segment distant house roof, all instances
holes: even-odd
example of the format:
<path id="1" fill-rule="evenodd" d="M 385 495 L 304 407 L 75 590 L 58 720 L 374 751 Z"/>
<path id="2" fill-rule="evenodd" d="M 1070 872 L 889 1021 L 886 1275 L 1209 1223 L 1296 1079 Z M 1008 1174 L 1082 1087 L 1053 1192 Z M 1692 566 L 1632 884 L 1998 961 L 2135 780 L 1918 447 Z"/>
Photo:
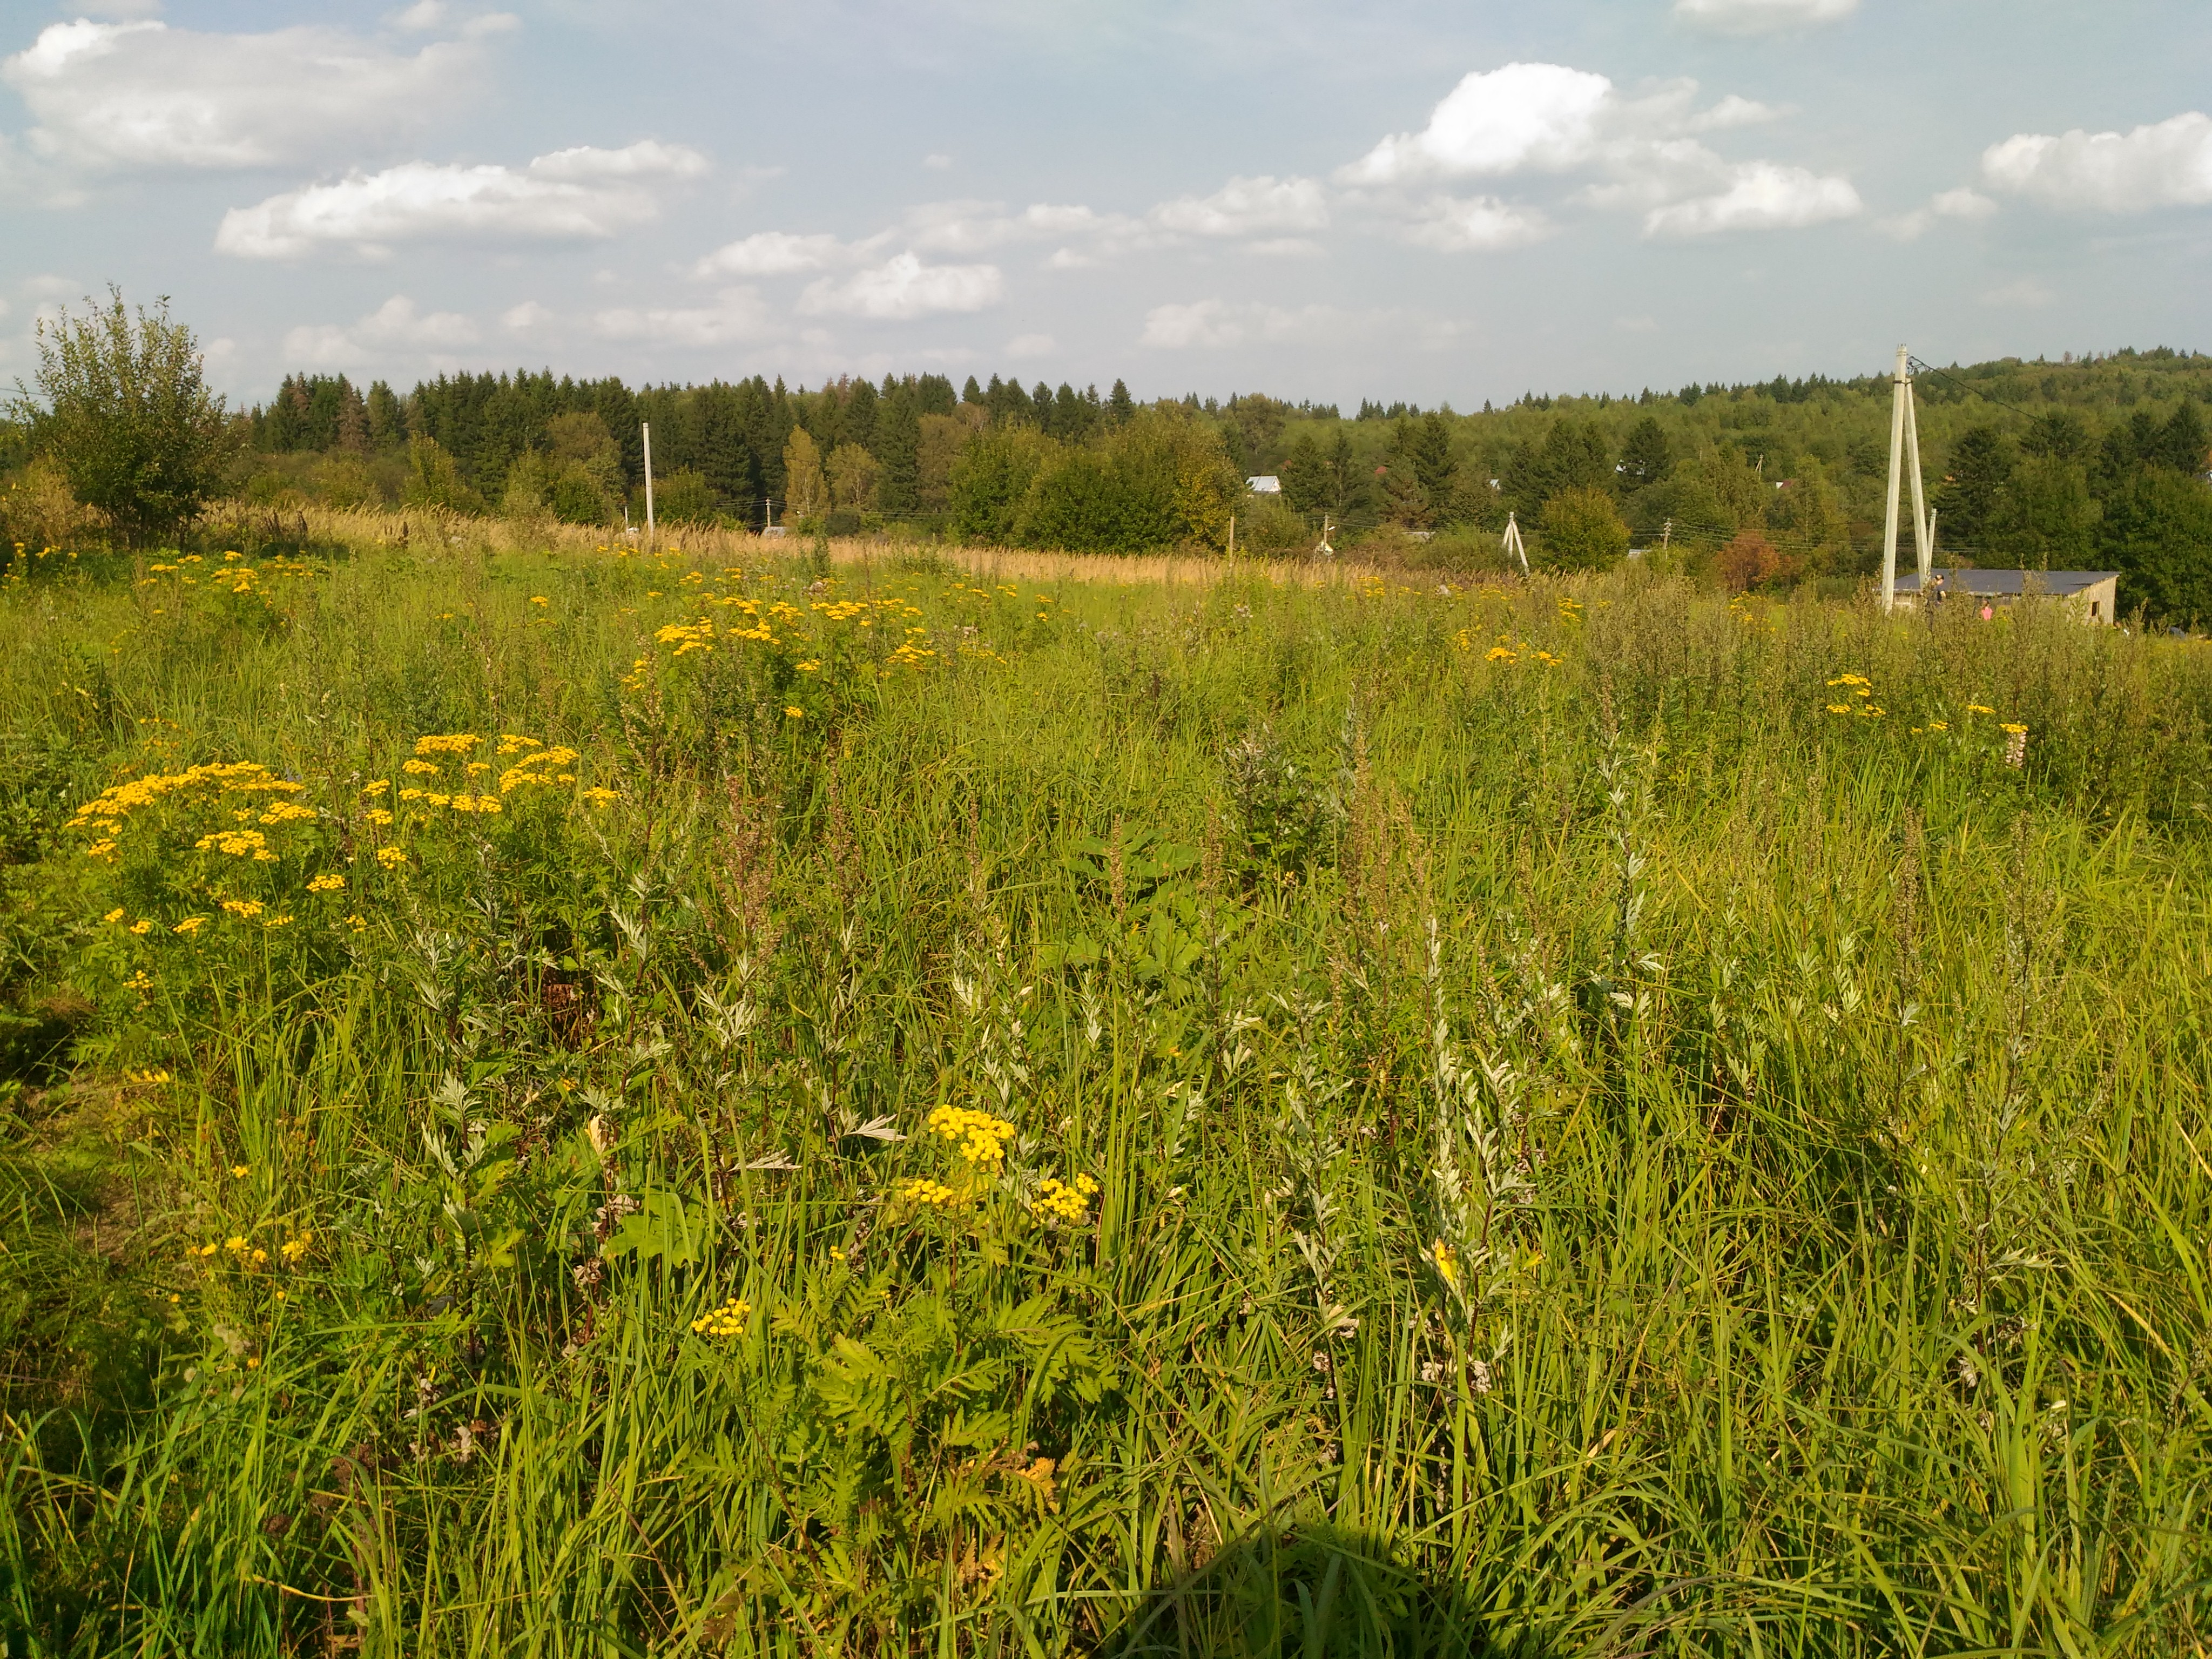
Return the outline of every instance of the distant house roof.
<path id="1" fill-rule="evenodd" d="M 1249 492 L 1258 494 L 1281 494 L 1281 487 L 1279 477 L 1275 475 L 1261 475 L 1249 477 L 1245 481 Z"/>
<path id="2" fill-rule="evenodd" d="M 2095 585 L 2115 579 L 2120 573 L 2111 571 L 2033 571 L 1998 569 L 1967 569 L 1941 572 L 1946 590 L 1954 593 L 1991 597 L 2018 597 L 2032 589 L 2039 596 L 2062 598 L 2074 596 Z M 1901 593 L 1917 593 L 1921 584 L 1917 572 L 1899 574 L 1895 589 Z"/>

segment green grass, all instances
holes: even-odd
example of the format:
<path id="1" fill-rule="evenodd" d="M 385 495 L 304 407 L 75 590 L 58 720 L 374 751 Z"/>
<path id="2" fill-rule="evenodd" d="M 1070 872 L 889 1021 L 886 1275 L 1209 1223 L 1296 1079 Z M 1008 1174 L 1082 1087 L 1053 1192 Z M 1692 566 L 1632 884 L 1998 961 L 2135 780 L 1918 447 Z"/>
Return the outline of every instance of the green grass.
<path id="1" fill-rule="evenodd" d="M 1749 605 L 1636 578 L 1441 592 L 1380 583 L 1036 586 L 1038 564 L 749 568 L 449 544 L 258 563 L 96 561 L 0 582 L 6 1231 L 0 1237 L 0 1633 L 26 1653 L 1834 1655 L 2203 1653 L 2212 1624 L 2208 898 L 2212 667 L 2196 648 L 2078 627 L 2052 611 L 1894 623 L 1858 607 Z M 945 1107 L 1008 1125 L 1003 1159 L 971 1162 L 929 1122 Z M 124 781 L 245 761 L 123 812 L 79 810 Z M 1042 1181 L 1083 1176 L 1071 1218 L 1039 1213 Z M 404 787 L 500 800 L 497 815 L 398 799 Z"/>

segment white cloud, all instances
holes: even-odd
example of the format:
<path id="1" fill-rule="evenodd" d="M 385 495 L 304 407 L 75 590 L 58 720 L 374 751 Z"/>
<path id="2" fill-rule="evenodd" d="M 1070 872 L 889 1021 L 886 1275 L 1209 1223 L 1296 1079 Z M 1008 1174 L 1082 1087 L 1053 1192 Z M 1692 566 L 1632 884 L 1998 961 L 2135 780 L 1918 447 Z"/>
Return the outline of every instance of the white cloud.
<path id="1" fill-rule="evenodd" d="M 1314 179 L 1297 177 L 1280 179 L 1264 174 L 1256 178 L 1232 177 L 1221 189 L 1205 198 L 1183 197 L 1157 205 L 1148 216 L 1152 222 L 1166 231 L 1210 237 L 1231 237 L 1315 230 L 1328 226 L 1329 210 L 1321 185 Z"/>
<path id="2" fill-rule="evenodd" d="M 467 317 L 448 311 L 422 315 L 409 297 L 397 295 L 376 310 L 351 325 L 302 325 L 290 330 L 284 337 L 283 352 L 288 361 L 302 366 L 342 368 L 383 357 L 438 353 L 474 344 L 479 337 L 476 325 Z"/>
<path id="3" fill-rule="evenodd" d="M 1860 0 L 1674 0 L 1674 15 L 1681 22 L 1717 33 L 1736 34 L 1769 33 L 1837 21 L 1856 12 Z"/>
<path id="4" fill-rule="evenodd" d="M 1300 237 L 1279 237 L 1255 240 L 1246 245 L 1246 251 L 1255 255 L 1271 258 L 1315 258 L 1326 256 L 1327 249 L 1322 244 L 1311 239 Z"/>
<path id="5" fill-rule="evenodd" d="M 1030 360 L 1051 356 L 1060 349 L 1054 335 L 1041 333 L 1029 333 L 1016 337 L 1007 345 L 1008 355 L 1018 360 Z"/>
<path id="6" fill-rule="evenodd" d="M 1379 185 L 1430 173 L 1498 176 L 1528 169 L 1561 170 L 1589 160 L 1598 146 L 1601 120 L 1613 95 L 1613 82 L 1604 76 L 1548 64 L 1512 63 L 1493 71 L 1468 73 L 1436 106 L 1425 130 L 1385 137 L 1364 158 L 1339 173 L 1344 182 Z"/>
<path id="7" fill-rule="evenodd" d="M 1405 230 L 1408 240 L 1420 245 L 1448 251 L 1497 251 L 1529 245 L 1552 235 L 1554 228 L 1541 211 L 1510 204 L 1494 197 L 1486 196 L 1466 199 L 1439 196 L 1423 204 Z"/>
<path id="8" fill-rule="evenodd" d="M 716 276 L 762 276 L 823 269 L 843 258 L 846 246 L 832 234 L 801 234 L 771 231 L 758 233 L 726 245 L 697 261 L 691 274 L 702 277 Z"/>
<path id="9" fill-rule="evenodd" d="M 1692 131 L 1723 131 L 1766 123 L 1779 118 L 1784 111 L 1761 102 L 1732 94 L 1724 97 L 1711 109 L 1688 117 L 1684 123 L 1685 130 Z"/>
<path id="10" fill-rule="evenodd" d="M 998 303 L 1004 293 L 1000 270 L 991 264 L 928 265 L 912 252 L 903 252 L 878 266 L 861 270 L 842 281 L 825 276 L 807 286 L 797 307 L 804 315 L 848 315 L 878 320 L 908 320 L 928 314 L 975 313 Z"/>
<path id="11" fill-rule="evenodd" d="M 617 307 L 601 310 L 591 319 L 595 331 L 609 339 L 691 348 L 723 346 L 757 340 L 774 335 L 777 327 L 757 291 L 743 287 L 722 290 L 715 305 L 703 307 L 644 308 Z"/>
<path id="12" fill-rule="evenodd" d="M 1085 205 L 1037 204 L 1010 213 L 1002 203 L 951 201 L 921 204 L 908 212 L 902 239 L 922 252 L 972 256 L 1022 242 L 1074 239 L 1101 246 L 1127 246 L 1141 237 L 1142 225 L 1125 216 L 1100 214 Z M 860 246 L 871 251 L 890 238 L 890 232 Z"/>
<path id="13" fill-rule="evenodd" d="M 1982 160 L 1982 177 L 1992 186 L 2057 208 L 2125 212 L 2212 204 L 2212 117 L 2195 111 L 2126 132 L 2071 131 L 2061 136 L 2019 134 L 1988 149 Z"/>
<path id="14" fill-rule="evenodd" d="M 952 156 L 944 153 L 933 153 L 924 156 L 921 164 L 925 168 L 938 170 L 949 169 L 952 165 Z"/>
<path id="15" fill-rule="evenodd" d="M 1650 234 L 1687 234 L 1728 228 L 1797 227 L 1859 211 L 1856 192 L 1842 179 L 1816 179 L 1803 169 L 1764 160 L 1732 164 L 1697 136 L 1773 121 L 1782 111 L 1734 93 L 1699 110 L 1698 82 L 1687 77 L 1650 82 L 1626 94 L 1605 76 L 1558 64 L 1517 63 L 1466 76 L 1436 107 L 1420 131 L 1393 135 L 1334 176 L 1357 199 L 1416 243 L 1455 251 L 1488 251 L 1524 245 L 1553 233 L 1553 221 L 1542 209 L 1489 195 L 1463 200 L 1423 192 L 1438 178 L 1582 174 L 1585 180 L 1571 198 L 1584 208 L 1644 213 Z"/>
<path id="16" fill-rule="evenodd" d="M 1723 191 L 1653 210 L 1645 218 L 1645 229 L 1650 235 L 1686 237 L 1743 230 L 1801 228 L 1857 216 L 1863 207 L 1856 191 L 1845 178 L 1818 175 L 1804 168 L 1761 161 L 1744 164 L 1732 169 L 1732 183 Z"/>
<path id="17" fill-rule="evenodd" d="M 216 251 L 242 258 L 295 258 L 332 246 L 378 255 L 397 242 L 432 239 L 522 241 L 602 240 L 658 216 L 660 206 L 652 187 L 696 177 L 707 169 L 704 158 L 685 147 L 644 140 L 616 151 L 581 146 L 539 156 L 521 168 L 416 162 L 278 195 L 226 214 L 216 236 Z"/>
<path id="18" fill-rule="evenodd" d="M 556 313 L 549 307 L 533 300 L 516 304 L 502 314 L 501 319 L 502 325 L 512 331 L 524 332 L 533 331 L 554 320 Z"/>
<path id="19" fill-rule="evenodd" d="M 48 161 L 94 168 L 250 167 L 294 163 L 350 142 L 384 139 L 473 93 L 483 55 L 476 38 L 431 42 L 411 54 L 392 50 L 345 30 L 315 24 L 254 34 L 220 34 L 172 28 L 157 21 L 104 22 L 81 18 L 46 27 L 30 46 L 0 63 L 0 78 L 20 93 L 37 124 L 27 134 L 31 150 Z"/>
<path id="20" fill-rule="evenodd" d="M 1215 298 L 1182 304 L 1164 304 L 1148 312 L 1140 344 L 1166 349 L 1223 349 L 1252 343 L 1284 342 L 1342 333 L 1356 321 L 1334 308 L 1314 305 L 1294 309 L 1254 302 L 1231 302 Z"/>
<path id="21" fill-rule="evenodd" d="M 2034 277 L 2022 277 L 1984 293 L 1981 297 L 1984 304 L 2023 308 L 2038 308 L 2051 305 L 2057 296 L 2048 286 Z"/>
<path id="22" fill-rule="evenodd" d="M 1971 221 L 1986 219 L 1998 212 L 1998 204 L 1969 187 L 1960 187 L 1936 194 L 1927 204 L 1902 216 L 1878 222 L 1875 228 L 1899 240 L 1911 241 L 1922 234 L 1940 217 Z"/>

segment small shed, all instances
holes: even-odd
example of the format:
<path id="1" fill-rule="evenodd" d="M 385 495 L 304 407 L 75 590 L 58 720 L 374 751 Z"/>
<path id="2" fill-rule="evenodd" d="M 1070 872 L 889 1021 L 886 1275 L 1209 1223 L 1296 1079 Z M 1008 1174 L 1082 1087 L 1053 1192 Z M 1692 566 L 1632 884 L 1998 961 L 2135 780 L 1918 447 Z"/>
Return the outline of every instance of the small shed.
<path id="1" fill-rule="evenodd" d="M 2111 626 L 2118 622 L 2117 584 L 2120 573 L 2111 571 L 1960 569 L 1936 573 L 1942 578 L 1943 603 L 2002 608 L 2026 598 L 2057 599 L 2072 607 L 2086 623 Z M 1922 602 L 1917 572 L 1899 574 L 1895 592 L 1899 604 L 1917 606 Z"/>
<path id="2" fill-rule="evenodd" d="M 1281 485 L 1279 477 L 1275 475 L 1260 475 L 1246 478 L 1247 492 L 1258 495 L 1281 495 Z"/>

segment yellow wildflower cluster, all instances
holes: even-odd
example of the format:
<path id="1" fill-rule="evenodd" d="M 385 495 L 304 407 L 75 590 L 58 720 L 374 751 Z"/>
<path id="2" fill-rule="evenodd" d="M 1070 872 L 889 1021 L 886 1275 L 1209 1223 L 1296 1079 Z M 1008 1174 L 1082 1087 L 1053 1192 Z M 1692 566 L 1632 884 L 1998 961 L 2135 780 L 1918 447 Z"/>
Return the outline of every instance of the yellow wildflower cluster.
<path id="1" fill-rule="evenodd" d="M 679 657 L 695 651 L 712 652 L 714 629 L 711 620 L 703 620 L 695 624 L 669 624 L 658 630 L 654 637 L 658 644 L 674 647 L 674 655 Z"/>
<path id="2" fill-rule="evenodd" d="M 379 863 L 389 871 L 404 867 L 409 862 L 408 854 L 403 850 L 396 847 L 388 846 L 378 849 L 376 854 Z"/>
<path id="3" fill-rule="evenodd" d="M 2025 724 L 2011 722 L 2001 723 L 1999 729 L 2008 735 L 2016 736 L 2025 736 L 2029 729 Z"/>
<path id="4" fill-rule="evenodd" d="M 918 672 L 938 655 L 937 651 L 921 645 L 921 640 L 927 637 L 927 630 L 925 627 L 916 626 L 907 629 L 907 637 L 898 647 L 890 653 L 889 661 Z"/>
<path id="5" fill-rule="evenodd" d="M 1874 703 L 1870 681 L 1864 677 L 1853 674 L 1845 674 L 1826 683 L 1829 688 L 1840 691 L 1844 698 L 1856 697 L 1860 702 L 1840 701 L 1826 705 L 1827 712 L 1832 714 L 1878 718 L 1882 717 L 1887 711 Z"/>
<path id="6" fill-rule="evenodd" d="M 299 793 L 301 784 L 275 777 L 258 763 L 242 762 L 196 766 L 177 774 L 151 774 L 111 787 L 78 810 L 68 823 L 70 829 L 88 829 L 101 838 L 87 850 L 96 856 L 113 851 L 113 837 L 128 815 L 185 791 L 208 786 L 223 793 Z"/>
<path id="7" fill-rule="evenodd" d="M 307 884 L 307 890 L 311 892 L 320 893 L 343 890 L 346 884 L 343 877 L 333 872 L 316 878 Z"/>
<path id="8" fill-rule="evenodd" d="M 951 1188 L 940 1183 L 924 1178 L 915 1178 L 901 1182 L 895 1189 L 895 1195 L 899 1200 L 924 1206 L 948 1207 L 960 1201 L 957 1194 Z"/>
<path id="9" fill-rule="evenodd" d="M 1970 714 L 1990 714 L 1995 713 L 1994 708 L 1989 706 L 1969 702 L 1966 707 L 1966 712 Z"/>
<path id="10" fill-rule="evenodd" d="M 439 735 L 427 735 L 418 738 L 414 747 L 414 753 L 419 757 L 443 754 L 468 755 L 483 741 L 477 735 L 470 732 Z"/>
<path id="11" fill-rule="evenodd" d="M 526 754 L 502 772 L 497 786 L 502 796 L 525 786 L 575 781 L 574 775 L 562 770 L 580 758 L 578 750 L 557 746 L 550 748 L 539 747 L 535 753 Z M 517 752 L 503 741 L 500 754 L 506 756 Z M 517 744 L 535 743 L 532 738 L 508 739 Z"/>
<path id="12" fill-rule="evenodd" d="M 742 1334 L 746 1328 L 750 1310 L 748 1303 L 734 1295 L 723 1304 L 690 1322 L 690 1328 L 694 1334 L 716 1339 L 735 1337 Z"/>
<path id="13" fill-rule="evenodd" d="M 219 831 L 200 837 L 195 843 L 195 851 L 216 851 L 232 857 L 251 858 L 259 861 L 276 861 L 278 855 L 268 849 L 265 838 L 259 831 L 251 830 Z"/>
<path id="14" fill-rule="evenodd" d="M 1032 1215 L 1040 1221 L 1079 1223 L 1085 1219 L 1091 1198 L 1099 1191 L 1098 1183 L 1090 1175 L 1079 1173 L 1071 1184 L 1048 1176 L 1040 1183 L 1039 1196 L 1029 1206 Z"/>
<path id="15" fill-rule="evenodd" d="M 934 1109 L 927 1121 L 928 1129 L 956 1145 L 962 1158 L 970 1164 L 996 1165 L 1003 1160 L 1005 1146 L 1016 1133 L 1013 1125 L 979 1109 L 945 1105 Z"/>

